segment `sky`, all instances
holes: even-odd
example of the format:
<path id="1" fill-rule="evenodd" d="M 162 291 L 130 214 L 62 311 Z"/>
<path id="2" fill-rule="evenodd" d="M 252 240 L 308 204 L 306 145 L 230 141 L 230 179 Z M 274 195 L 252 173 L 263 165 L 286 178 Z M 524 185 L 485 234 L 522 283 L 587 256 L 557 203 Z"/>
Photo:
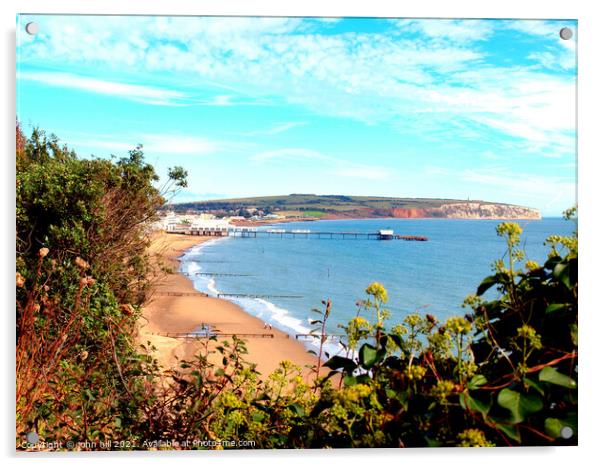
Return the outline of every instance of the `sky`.
<path id="1" fill-rule="evenodd" d="M 17 18 L 17 116 L 28 133 L 34 126 L 55 134 L 82 157 L 124 156 L 139 142 L 160 176 L 165 177 L 169 166 L 180 165 L 188 170 L 189 187 L 178 195 L 177 201 L 302 193 L 467 199 L 509 203 L 538 208 L 546 216 L 556 216 L 576 202 L 576 21 L 333 18 L 182 17 L 22 15 Z M 37 35 L 28 35 L 23 27 L 32 20 L 40 26 Z M 565 41 L 558 36 L 561 27 L 571 27 L 574 37 Z"/>

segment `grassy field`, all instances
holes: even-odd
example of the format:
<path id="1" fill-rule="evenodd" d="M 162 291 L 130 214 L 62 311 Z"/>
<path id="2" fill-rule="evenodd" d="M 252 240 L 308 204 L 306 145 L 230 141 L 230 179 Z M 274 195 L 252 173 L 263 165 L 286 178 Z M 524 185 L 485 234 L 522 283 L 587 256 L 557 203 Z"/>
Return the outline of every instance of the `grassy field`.
<path id="1" fill-rule="evenodd" d="M 438 208 L 443 204 L 465 202 L 465 200 L 426 198 L 405 198 L 333 195 L 292 194 L 290 195 L 224 199 L 207 201 L 180 203 L 173 206 L 176 210 L 194 209 L 199 211 L 234 210 L 253 208 L 265 211 L 277 212 L 290 216 L 297 212 L 299 216 L 319 218 L 329 213 L 335 214 L 361 210 L 424 209 Z M 476 201 L 487 204 L 492 202 Z"/>

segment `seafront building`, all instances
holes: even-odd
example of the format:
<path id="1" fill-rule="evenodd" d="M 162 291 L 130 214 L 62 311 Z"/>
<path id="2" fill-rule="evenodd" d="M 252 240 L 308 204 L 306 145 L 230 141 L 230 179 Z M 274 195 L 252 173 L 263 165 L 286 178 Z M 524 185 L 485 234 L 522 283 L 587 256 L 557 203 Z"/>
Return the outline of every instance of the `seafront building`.
<path id="1" fill-rule="evenodd" d="M 152 225 L 152 230 L 160 230 L 169 233 L 176 233 L 205 236 L 228 236 L 229 231 L 250 230 L 255 228 L 243 227 L 237 227 L 230 222 L 243 217 L 229 217 L 217 219 L 214 215 L 205 213 L 200 213 L 178 214 L 171 211 L 163 214 L 161 218 Z"/>

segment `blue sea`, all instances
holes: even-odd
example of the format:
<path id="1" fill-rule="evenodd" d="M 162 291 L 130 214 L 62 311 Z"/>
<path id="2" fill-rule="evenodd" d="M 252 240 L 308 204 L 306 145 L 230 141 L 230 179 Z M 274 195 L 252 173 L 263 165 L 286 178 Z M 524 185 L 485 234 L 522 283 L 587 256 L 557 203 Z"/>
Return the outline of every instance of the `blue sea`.
<path id="1" fill-rule="evenodd" d="M 421 242 L 396 240 L 386 241 L 359 239 L 320 239 L 310 238 L 282 239 L 278 237 L 236 238 L 230 237 L 213 240 L 192 248 L 183 258 L 181 271 L 191 274 L 197 289 L 214 296 L 220 293 L 266 295 L 295 295 L 301 298 L 232 298 L 234 302 L 251 314 L 292 335 L 310 332 L 309 321 L 317 318 L 312 308 L 323 308 L 321 300 L 332 299 L 333 306 L 327 329 L 330 333 L 341 333 L 338 324 L 345 324 L 357 314 L 356 301 L 366 298 L 364 291 L 371 282 L 378 281 L 386 287 L 389 297 L 388 307 L 391 311 L 390 324 L 400 323 L 410 312 L 431 313 L 441 320 L 467 312 L 460 306 L 467 294 L 474 293 L 481 280 L 491 274 L 493 261 L 505 255 L 505 242 L 494 233 L 499 220 L 414 219 L 370 219 L 366 220 L 329 220 L 272 225 L 268 228 L 305 229 L 316 231 L 375 232 L 380 229 L 393 229 L 395 234 L 427 236 L 429 241 Z M 575 228 L 574 223 L 558 218 L 545 218 L 541 220 L 517 221 L 523 227 L 522 244 L 528 258 L 543 263 L 549 250 L 542 243 L 551 234 L 569 235 Z M 194 276 L 194 272 L 238 274 L 234 276 Z"/>

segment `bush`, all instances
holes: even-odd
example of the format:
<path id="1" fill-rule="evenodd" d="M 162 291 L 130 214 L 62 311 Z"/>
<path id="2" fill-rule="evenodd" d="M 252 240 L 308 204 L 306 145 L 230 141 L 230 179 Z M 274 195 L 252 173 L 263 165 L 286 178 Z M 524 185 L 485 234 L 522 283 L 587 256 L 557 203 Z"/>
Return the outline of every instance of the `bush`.
<path id="1" fill-rule="evenodd" d="M 252 364 L 245 361 L 246 347 L 240 339 L 219 343 L 214 336 L 193 361 L 182 361 L 179 370 L 162 373 L 149 347 L 134 345 L 137 318 L 149 285 L 146 225 L 163 201 L 152 166 L 145 164 L 140 146 L 120 160 L 79 160 L 75 154 L 37 130 L 27 139 L 17 125 L 17 335 L 16 362 L 17 446 L 28 449 L 21 441 L 27 432 L 36 431 L 44 441 L 114 441 L 110 449 L 193 448 L 300 448 L 549 445 L 577 444 L 577 235 L 549 237 L 550 254 L 543 266 L 524 259 L 519 249 L 520 226 L 502 222 L 496 232 L 507 241 L 506 261 L 495 261 L 493 272 L 464 303 L 472 311 L 440 322 L 432 315 L 409 314 L 401 323 L 388 328 L 387 290 L 377 282 L 369 285 L 356 317 L 343 327 L 345 354 L 318 361 L 311 386 L 302 381 L 301 369 L 286 361 L 263 382 Z M 322 345 L 326 340 L 326 323 L 335 308 L 328 299 L 313 332 Z M 185 186 L 185 170 L 170 169 L 170 187 Z M 178 441 L 162 447 L 148 440 Z M 485 299 L 486 291 L 497 288 L 495 299 Z M 570 209 L 567 220 L 577 213 Z"/>

